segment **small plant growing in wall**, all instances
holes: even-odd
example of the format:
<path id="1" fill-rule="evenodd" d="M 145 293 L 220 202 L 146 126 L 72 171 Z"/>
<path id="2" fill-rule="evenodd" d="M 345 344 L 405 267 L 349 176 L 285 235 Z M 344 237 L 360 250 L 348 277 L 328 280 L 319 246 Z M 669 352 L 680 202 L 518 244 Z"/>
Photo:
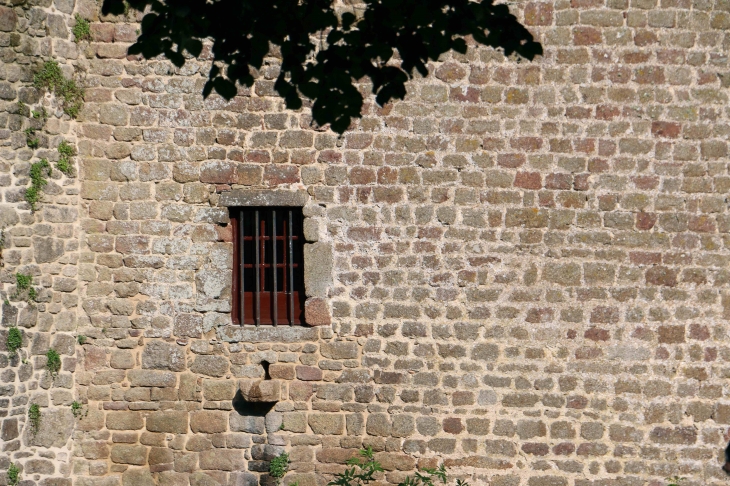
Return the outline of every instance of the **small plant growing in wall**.
<path id="1" fill-rule="evenodd" d="M 28 274 L 16 273 L 16 289 L 15 296 L 17 297 L 26 292 L 26 300 L 29 304 L 35 302 L 37 297 L 37 293 L 35 289 L 32 285 L 33 280 L 32 275 Z"/>
<path id="2" fill-rule="evenodd" d="M 71 410 L 74 417 L 81 420 L 82 419 L 88 415 L 88 409 L 85 409 L 81 403 L 77 401 L 73 401 L 71 405 Z"/>
<path id="3" fill-rule="evenodd" d="M 76 43 L 77 43 L 83 40 L 91 40 L 90 25 L 89 21 L 83 18 L 79 14 L 75 14 L 75 19 L 76 23 L 72 31 Z"/>
<path id="4" fill-rule="evenodd" d="M 31 115 L 33 119 L 41 119 L 45 120 L 48 118 L 48 114 L 45 108 L 46 107 L 41 107 L 40 110 L 33 110 L 31 111 Z"/>
<path id="5" fill-rule="evenodd" d="M 74 147 L 64 140 L 59 145 L 57 149 L 59 154 L 59 159 L 56 165 L 57 169 L 63 173 L 67 175 L 71 174 L 73 169 L 72 162 L 72 158 L 75 154 Z"/>
<path id="6" fill-rule="evenodd" d="M 35 136 L 35 128 L 28 128 L 24 130 L 26 137 L 26 141 L 28 148 L 35 149 L 39 147 L 40 142 L 39 138 Z"/>
<path id="7" fill-rule="evenodd" d="M 40 201 L 43 187 L 47 184 L 46 176 L 50 174 L 51 167 L 46 158 L 32 164 L 31 163 L 30 172 L 31 186 L 25 190 L 25 199 L 31 207 L 32 212 L 37 210 L 37 203 Z"/>
<path id="8" fill-rule="evenodd" d="M 681 483 L 687 478 L 676 476 L 665 478 L 668 482 L 667 486 L 681 486 Z"/>
<path id="9" fill-rule="evenodd" d="M 8 467 L 7 474 L 7 484 L 10 486 L 17 486 L 20 481 L 20 470 L 12 461 Z"/>
<path id="10" fill-rule="evenodd" d="M 363 458 L 363 461 L 359 458 L 353 458 L 347 461 L 347 465 L 352 467 L 348 468 L 342 473 L 336 475 L 334 480 L 329 482 L 327 486 L 361 486 L 369 483 L 374 480 L 375 473 L 384 471 L 382 467 L 375 459 L 372 448 L 360 450 L 360 454 Z"/>
<path id="11" fill-rule="evenodd" d="M 58 372 L 60 371 L 61 365 L 61 360 L 60 356 L 57 351 L 51 348 L 46 354 L 47 361 L 46 364 L 46 368 L 53 377 L 57 376 Z"/>
<path id="12" fill-rule="evenodd" d="M 17 327 L 12 327 L 8 329 L 8 334 L 6 340 L 6 346 L 9 353 L 13 354 L 22 347 L 22 335 L 20 331 Z"/>
<path id="13" fill-rule="evenodd" d="M 269 474 L 274 480 L 276 485 L 278 486 L 281 480 L 286 474 L 288 470 L 289 462 L 289 457 L 287 453 L 283 453 L 278 456 L 274 458 L 270 461 L 269 470 Z"/>
<path id="14" fill-rule="evenodd" d="M 84 335 L 78 335 L 77 338 L 77 343 L 80 345 L 84 345 L 87 341 L 87 337 Z"/>
<path id="15" fill-rule="evenodd" d="M 38 431 L 40 426 L 41 420 L 41 412 L 40 408 L 38 404 L 31 404 L 28 411 L 28 418 L 31 429 L 30 428 L 31 432 L 34 436 Z"/>
<path id="16" fill-rule="evenodd" d="M 59 101 L 62 109 L 66 114 L 72 118 L 77 117 L 83 105 L 83 99 L 84 93 L 82 88 L 75 83 L 77 82 L 65 78 L 57 61 L 46 61 L 38 72 L 34 75 L 34 84 L 37 89 L 44 89 L 53 92 Z"/>
<path id="17" fill-rule="evenodd" d="M 369 448 L 360 451 L 360 455 L 365 459 L 353 458 L 347 461 L 347 464 L 352 467 L 336 475 L 334 480 L 329 482 L 327 486 L 364 486 L 375 480 L 374 475 L 378 472 L 382 472 L 383 469 L 379 462 L 374 459 L 373 449 Z M 443 464 L 435 469 L 424 469 L 415 473 L 414 476 L 407 476 L 404 481 L 398 484 L 398 486 L 434 486 L 439 482 L 445 484 L 448 480 L 447 472 Z M 467 482 L 459 479 L 456 483 L 459 486 L 469 486 Z"/>

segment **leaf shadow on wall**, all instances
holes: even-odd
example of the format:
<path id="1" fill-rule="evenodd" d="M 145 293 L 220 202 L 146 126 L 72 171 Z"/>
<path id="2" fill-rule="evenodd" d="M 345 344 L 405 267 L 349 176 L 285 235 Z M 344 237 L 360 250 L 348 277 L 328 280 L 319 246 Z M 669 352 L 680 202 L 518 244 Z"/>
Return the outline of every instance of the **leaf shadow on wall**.
<path id="1" fill-rule="evenodd" d="M 335 9 L 335 0 L 125 0 L 104 0 L 103 14 L 122 14 L 129 7 L 146 12 L 143 18 L 139 37 L 129 50 L 130 54 L 151 58 L 163 55 L 180 68 L 188 58 L 201 56 L 204 39 L 211 39 L 213 64 L 203 93 L 206 97 L 214 90 L 228 100 L 237 94 L 237 84 L 252 86 L 256 71 L 262 68 L 266 56 L 274 54 L 281 59 L 281 66 L 273 87 L 291 109 L 301 108 L 304 98 L 311 100 L 312 118 L 320 127 L 329 124 L 332 130 L 342 134 L 354 119 L 361 116 L 364 99 L 355 82 L 369 80 L 377 103 L 381 106 L 393 99 L 403 99 L 406 93 L 406 82 L 416 74 L 428 75 L 427 64 L 450 50 L 465 54 L 469 37 L 479 44 L 502 49 L 505 55 L 515 54 L 530 60 L 542 53 L 542 47 L 508 9 L 507 5 L 495 5 L 492 0 L 367 0 L 343 11 Z"/>

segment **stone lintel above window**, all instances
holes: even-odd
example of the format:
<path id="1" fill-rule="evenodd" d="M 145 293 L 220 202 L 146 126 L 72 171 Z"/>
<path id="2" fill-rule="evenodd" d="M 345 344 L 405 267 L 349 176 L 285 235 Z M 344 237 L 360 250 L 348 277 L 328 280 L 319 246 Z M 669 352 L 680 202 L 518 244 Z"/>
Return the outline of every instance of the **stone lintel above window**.
<path id="1" fill-rule="evenodd" d="M 221 193 L 219 205 L 227 207 L 264 206 L 279 206 L 304 207 L 310 198 L 306 191 L 302 190 L 297 191 L 271 190 L 236 189 Z"/>

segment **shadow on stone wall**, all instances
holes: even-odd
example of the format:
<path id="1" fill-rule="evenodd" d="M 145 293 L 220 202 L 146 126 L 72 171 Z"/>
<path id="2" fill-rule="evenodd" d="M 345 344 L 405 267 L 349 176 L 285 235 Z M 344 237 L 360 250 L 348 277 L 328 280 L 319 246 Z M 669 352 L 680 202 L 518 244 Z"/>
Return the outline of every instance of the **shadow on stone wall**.
<path id="1" fill-rule="evenodd" d="M 154 0 L 104 0 L 104 14 L 121 14 L 130 6 L 140 11 L 150 7 L 142 22 L 141 34 L 129 50 L 129 54 L 140 54 L 148 59 L 164 55 L 180 68 L 189 56 L 214 60 L 204 91 L 205 97 L 214 90 L 229 100 L 237 94 L 237 84 L 251 87 L 260 69 L 271 82 L 269 88 L 285 99 L 287 108 L 300 109 L 304 97 L 312 101 L 312 118 L 321 126 L 329 124 L 334 131 L 342 133 L 349 127 L 352 119 L 360 117 L 364 99 L 356 81 L 368 78 L 377 102 L 381 106 L 393 99 L 403 99 L 406 93 L 405 83 L 417 73 L 425 77 L 428 73 L 427 63 L 452 50 L 465 54 L 468 40 L 503 50 L 506 55 L 516 54 L 530 60 L 542 53 L 542 47 L 505 5 L 494 5 L 491 0 L 476 2 L 465 0 L 405 0 L 397 2 L 368 1 L 339 16 L 332 0 L 279 0 L 267 2 L 184 0 L 165 2 Z M 270 56 L 281 58 L 281 64 L 273 69 L 264 62 Z M 204 48 L 204 39 L 213 39 L 212 49 Z"/>

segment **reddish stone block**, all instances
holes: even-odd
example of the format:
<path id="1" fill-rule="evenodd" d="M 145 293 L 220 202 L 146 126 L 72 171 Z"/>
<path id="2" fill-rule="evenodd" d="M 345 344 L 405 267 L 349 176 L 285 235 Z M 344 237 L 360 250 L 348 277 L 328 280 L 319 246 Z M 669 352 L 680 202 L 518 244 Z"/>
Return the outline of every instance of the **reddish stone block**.
<path id="1" fill-rule="evenodd" d="M 548 444 L 542 443 L 526 443 L 522 445 L 522 451 L 528 454 L 540 456 L 546 456 L 549 452 L 549 448 Z"/>
<path id="2" fill-rule="evenodd" d="M 545 187 L 548 189 L 565 190 L 569 190 L 572 186 L 573 178 L 571 174 L 563 173 L 554 173 L 546 176 Z"/>
<path id="3" fill-rule="evenodd" d="M 634 70 L 634 81 L 639 84 L 656 85 L 664 84 L 665 80 L 664 71 L 663 67 L 653 66 L 645 66 Z"/>
<path id="4" fill-rule="evenodd" d="M 295 165 L 267 165 L 264 169 L 264 183 L 271 187 L 285 184 L 294 184 L 300 182 L 300 178 L 299 167 Z"/>
<path id="5" fill-rule="evenodd" d="M 552 25 L 554 9 L 552 3 L 542 3 L 532 2 L 527 4 L 524 14 L 525 24 L 531 26 L 547 26 Z"/>
<path id="6" fill-rule="evenodd" d="M 110 23 L 93 23 L 89 26 L 91 35 L 93 41 L 98 42 L 109 43 L 113 41 L 114 35 L 114 24 Z"/>
<path id="7" fill-rule="evenodd" d="M 535 323 L 544 323 L 551 322 L 554 317 L 554 312 L 552 308 L 533 308 L 529 309 L 526 317 L 526 322 Z"/>
<path id="8" fill-rule="evenodd" d="M 201 165 L 200 174 L 200 181 L 208 183 L 237 183 L 237 164 L 233 162 L 215 160 L 205 162 Z"/>
<path id="9" fill-rule="evenodd" d="M 716 223 L 713 217 L 708 215 L 700 215 L 698 216 L 692 216 L 689 218 L 688 227 L 690 231 L 702 233 L 714 233 L 717 228 Z"/>
<path id="10" fill-rule="evenodd" d="M 462 64 L 454 62 L 446 62 L 437 69 L 434 75 L 439 79 L 448 83 L 458 81 L 462 79 L 466 76 L 466 70 Z"/>
<path id="11" fill-rule="evenodd" d="M 651 131 L 652 135 L 657 137 L 672 138 L 678 138 L 682 127 L 679 123 L 670 122 L 652 121 Z"/>
<path id="12" fill-rule="evenodd" d="M 652 285 L 674 287 L 678 284 L 678 271 L 664 266 L 656 266 L 648 269 L 645 276 L 647 284 Z"/>
<path id="13" fill-rule="evenodd" d="M 595 118 L 602 120 L 611 120 L 619 116 L 621 112 L 620 108 L 615 106 L 609 105 L 598 105 L 596 108 Z"/>
<path id="14" fill-rule="evenodd" d="M 575 451 L 575 446 L 573 443 L 569 443 L 560 443 L 554 446 L 552 449 L 553 454 L 558 455 L 572 455 Z"/>
<path id="15" fill-rule="evenodd" d="M 607 341 L 610 339 L 610 335 L 609 331 L 601 328 L 592 327 L 585 331 L 584 336 L 587 339 L 594 341 Z"/>
<path id="16" fill-rule="evenodd" d="M 540 172 L 518 172 L 513 183 L 514 187 L 518 187 L 526 189 L 537 190 L 542 188 L 542 178 Z"/>
<path id="17" fill-rule="evenodd" d="M 643 231 L 649 230 L 653 228 L 657 220 L 657 215 L 653 213 L 636 213 L 636 228 Z"/>
<path id="18" fill-rule="evenodd" d="M 321 369 L 315 367 L 309 366 L 298 365 L 295 369 L 296 373 L 296 379 L 304 381 L 319 381 L 323 378 L 323 373 Z"/>
<path id="19" fill-rule="evenodd" d="M 461 433 L 464 429 L 463 425 L 460 418 L 447 418 L 442 421 L 443 426 L 443 430 L 447 433 L 453 434 L 457 434 Z"/>
<path id="20" fill-rule="evenodd" d="M 324 299 L 314 298 L 308 298 L 305 303 L 305 320 L 307 324 L 311 326 L 330 325 L 331 321 L 330 311 L 326 302 Z"/>
<path id="21" fill-rule="evenodd" d="M 573 189 L 577 191 L 586 191 L 590 188 L 589 184 L 589 180 L 590 174 L 575 174 L 573 182 Z"/>
<path id="22" fill-rule="evenodd" d="M 518 150 L 527 151 L 535 151 L 539 150 L 542 146 L 542 139 L 538 137 L 520 137 L 511 139 L 510 143 L 511 147 Z"/>
<path id="23" fill-rule="evenodd" d="M 520 167 L 525 164 L 526 158 L 524 154 L 513 153 L 515 154 L 502 154 L 498 155 L 497 161 L 500 166 L 507 168 L 516 168 Z"/>
<path id="24" fill-rule="evenodd" d="M 449 94 L 449 98 L 451 101 L 473 103 L 478 103 L 480 98 L 481 91 L 474 87 L 455 87 L 450 89 Z"/>
<path id="25" fill-rule="evenodd" d="M 630 252 L 629 255 L 631 263 L 638 265 L 653 265 L 661 263 L 662 259 L 661 253 L 651 252 Z"/>
<path id="26" fill-rule="evenodd" d="M 573 44 L 578 46 L 583 45 L 593 45 L 602 43 L 602 36 L 601 31 L 593 27 L 578 27 L 573 30 Z"/>
<path id="27" fill-rule="evenodd" d="M 657 36 L 654 32 L 647 30 L 640 30 L 635 33 L 634 38 L 634 42 L 637 47 L 642 47 L 660 42 Z"/>

